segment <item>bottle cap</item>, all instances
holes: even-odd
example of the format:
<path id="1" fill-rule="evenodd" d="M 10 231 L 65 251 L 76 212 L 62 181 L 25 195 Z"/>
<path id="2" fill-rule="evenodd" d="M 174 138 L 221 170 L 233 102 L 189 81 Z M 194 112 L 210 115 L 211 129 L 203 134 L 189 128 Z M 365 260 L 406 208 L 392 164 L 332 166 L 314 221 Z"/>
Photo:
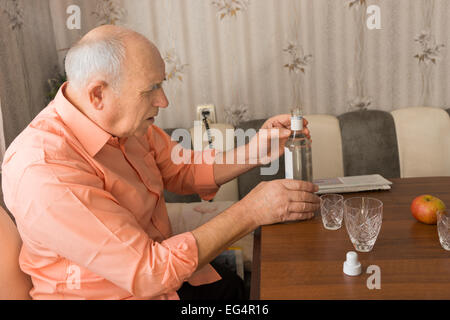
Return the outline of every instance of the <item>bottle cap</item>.
<path id="1" fill-rule="evenodd" d="M 291 130 L 294 131 L 299 131 L 303 130 L 303 117 L 301 116 L 292 116 L 291 119 Z"/>
<path id="2" fill-rule="evenodd" d="M 300 108 L 295 108 L 291 110 L 291 130 L 294 131 L 299 131 L 303 130 L 303 118 L 302 113 Z"/>
<path id="3" fill-rule="evenodd" d="M 361 264 L 358 260 L 358 256 L 356 252 L 353 251 L 349 251 L 346 256 L 346 260 L 343 265 L 343 272 L 348 275 L 351 276 L 356 276 L 361 274 Z"/>

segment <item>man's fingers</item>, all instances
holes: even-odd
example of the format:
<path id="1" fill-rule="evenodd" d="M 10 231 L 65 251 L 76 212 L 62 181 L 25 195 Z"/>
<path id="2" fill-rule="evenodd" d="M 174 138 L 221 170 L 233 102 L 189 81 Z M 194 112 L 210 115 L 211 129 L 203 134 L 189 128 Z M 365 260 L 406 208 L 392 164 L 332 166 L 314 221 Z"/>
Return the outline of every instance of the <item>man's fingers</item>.
<path id="1" fill-rule="evenodd" d="M 291 115 L 289 114 L 281 114 L 270 119 L 264 124 L 262 128 L 272 128 L 276 127 L 283 128 L 290 128 L 291 120 Z M 309 123 L 306 118 L 303 118 L 303 127 L 307 127 Z"/>
<path id="2" fill-rule="evenodd" d="M 313 218 L 314 217 L 314 213 L 312 212 L 309 212 L 305 213 L 290 213 L 286 220 L 287 221 L 295 221 L 308 220 Z"/>
<path id="3" fill-rule="evenodd" d="M 272 125 L 275 128 L 281 128 L 290 129 L 290 120 L 287 124 L 285 121 L 284 123 L 278 120 L 277 120 L 273 122 Z"/>
<path id="4" fill-rule="evenodd" d="M 283 128 L 274 128 L 270 129 L 260 129 L 258 133 L 257 140 L 258 145 L 260 145 L 260 147 L 266 148 L 270 146 L 271 146 L 272 141 L 276 141 L 274 140 L 282 141 L 286 140 L 291 134 L 291 130 Z"/>
<path id="5" fill-rule="evenodd" d="M 282 127 L 286 128 L 290 128 L 291 124 L 291 119 L 290 115 L 281 115 L 282 118 L 277 119 L 272 122 L 272 126 L 282 128 Z M 308 119 L 303 118 L 303 127 L 306 129 L 309 123 L 307 120 Z"/>
<path id="6" fill-rule="evenodd" d="M 280 180 L 286 189 L 291 190 L 297 191 L 316 192 L 319 190 L 318 186 L 310 182 L 300 180 L 290 179 L 282 179 L 284 180 Z"/>
<path id="7" fill-rule="evenodd" d="M 274 122 L 276 122 L 286 128 L 290 128 L 290 126 L 291 116 L 288 114 L 284 114 L 277 116 L 273 118 Z"/>
<path id="8" fill-rule="evenodd" d="M 282 114 L 271 118 L 266 121 L 261 128 L 261 129 L 265 128 L 266 129 L 274 128 L 275 127 L 286 128 L 290 128 L 290 115 L 286 114 Z"/>
<path id="9" fill-rule="evenodd" d="M 280 127 L 281 128 L 276 127 L 278 128 L 264 129 L 260 129 L 258 133 L 260 136 L 265 137 L 269 139 L 278 138 L 282 136 L 288 136 L 291 134 L 291 130 L 286 128 Z"/>
<path id="10" fill-rule="evenodd" d="M 307 202 L 311 203 L 320 204 L 320 199 L 318 196 L 313 193 L 305 191 L 301 191 L 289 190 L 288 189 L 287 194 L 290 202 Z"/>
<path id="11" fill-rule="evenodd" d="M 303 118 L 303 123 L 305 128 L 309 123 L 306 119 L 307 118 Z"/>
<path id="12" fill-rule="evenodd" d="M 299 213 L 306 213 L 313 212 L 317 211 L 320 207 L 320 204 L 305 202 L 290 202 L 288 207 L 288 211 L 290 212 Z"/>
<path id="13" fill-rule="evenodd" d="M 305 135 L 310 139 L 311 138 L 310 134 L 310 130 L 308 128 L 304 128 L 303 131 L 302 131 L 304 135 Z"/>

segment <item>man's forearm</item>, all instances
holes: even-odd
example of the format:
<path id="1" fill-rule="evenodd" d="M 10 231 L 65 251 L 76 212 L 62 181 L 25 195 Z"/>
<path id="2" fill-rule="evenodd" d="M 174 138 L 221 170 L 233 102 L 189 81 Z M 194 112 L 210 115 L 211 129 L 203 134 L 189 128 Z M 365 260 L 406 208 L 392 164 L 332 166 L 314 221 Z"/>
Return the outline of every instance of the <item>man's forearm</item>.
<path id="1" fill-rule="evenodd" d="M 258 227 L 252 216 L 248 214 L 247 209 L 242 203 L 238 202 L 211 220 L 191 232 L 197 241 L 198 251 L 198 269 L 211 261 L 228 247 L 235 242 Z M 213 166 L 215 183 L 219 186 L 228 182 L 251 169 L 260 166 L 256 163 L 250 163 L 249 158 L 249 145 L 244 145 L 229 151 L 216 154 L 215 161 Z"/>
<path id="2" fill-rule="evenodd" d="M 258 227 L 257 224 L 251 215 L 249 215 L 246 209 L 242 204 L 238 202 L 211 220 L 192 231 L 192 233 L 197 242 L 198 250 L 198 268 L 200 268 L 211 261 L 228 247 L 235 242 Z"/>
<path id="3" fill-rule="evenodd" d="M 249 148 L 248 144 L 226 152 L 218 153 L 215 160 L 214 167 L 214 178 L 217 185 L 220 186 L 230 181 L 244 173 L 260 165 L 256 163 L 250 163 L 249 156 Z"/>

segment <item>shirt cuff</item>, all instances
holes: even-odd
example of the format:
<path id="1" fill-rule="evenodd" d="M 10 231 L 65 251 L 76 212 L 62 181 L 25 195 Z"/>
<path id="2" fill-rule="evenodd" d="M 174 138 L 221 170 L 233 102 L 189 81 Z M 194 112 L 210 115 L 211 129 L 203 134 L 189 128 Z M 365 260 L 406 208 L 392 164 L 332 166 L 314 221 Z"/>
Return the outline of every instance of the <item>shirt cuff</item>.
<path id="1" fill-rule="evenodd" d="M 165 246 L 176 251 L 177 260 L 189 262 L 185 263 L 172 264 L 175 268 L 177 273 L 174 277 L 170 275 L 167 277 L 174 279 L 179 279 L 175 282 L 169 287 L 180 287 L 184 281 L 188 281 L 191 285 L 195 286 L 212 283 L 222 279 L 221 277 L 210 264 L 206 265 L 200 269 L 196 270 L 198 266 L 198 246 L 195 238 L 191 232 L 187 232 L 170 238 L 164 241 Z"/>
<path id="2" fill-rule="evenodd" d="M 193 286 L 197 286 L 201 285 L 208 284 L 221 280 L 222 278 L 214 268 L 209 264 L 208 264 L 203 267 L 195 272 L 188 280 L 189 284 Z"/>
<path id="3" fill-rule="evenodd" d="M 196 189 L 200 197 L 204 200 L 210 200 L 214 198 L 220 187 L 215 183 L 214 175 L 215 149 L 210 149 L 202 152 L 203 159 L 202 163 L 195 166 L 195 183 Z"/>
<path id="4" fill-rule="evenodd" d="M 198 266 L 198 246 L 195 238 L 191 232 L 187 232 L 169 238 L 160 243 L 171 251 L 171 256 L 169 259 L 169 266 L 162 282 L 165 283 L 166 288 L 179 288 L 196 270 Z"/>

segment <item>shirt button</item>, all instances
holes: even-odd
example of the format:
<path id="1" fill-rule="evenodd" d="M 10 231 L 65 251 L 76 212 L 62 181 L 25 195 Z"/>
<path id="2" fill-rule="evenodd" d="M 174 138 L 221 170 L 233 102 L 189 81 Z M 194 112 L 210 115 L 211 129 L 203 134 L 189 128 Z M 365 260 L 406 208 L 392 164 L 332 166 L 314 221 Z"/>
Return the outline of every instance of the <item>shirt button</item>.
<path id="1" fill-rule="evenodd" d="M 181 250 L 186 251 L 188 248 L 186 243 L 182 243 L 177 247 Z"/>

